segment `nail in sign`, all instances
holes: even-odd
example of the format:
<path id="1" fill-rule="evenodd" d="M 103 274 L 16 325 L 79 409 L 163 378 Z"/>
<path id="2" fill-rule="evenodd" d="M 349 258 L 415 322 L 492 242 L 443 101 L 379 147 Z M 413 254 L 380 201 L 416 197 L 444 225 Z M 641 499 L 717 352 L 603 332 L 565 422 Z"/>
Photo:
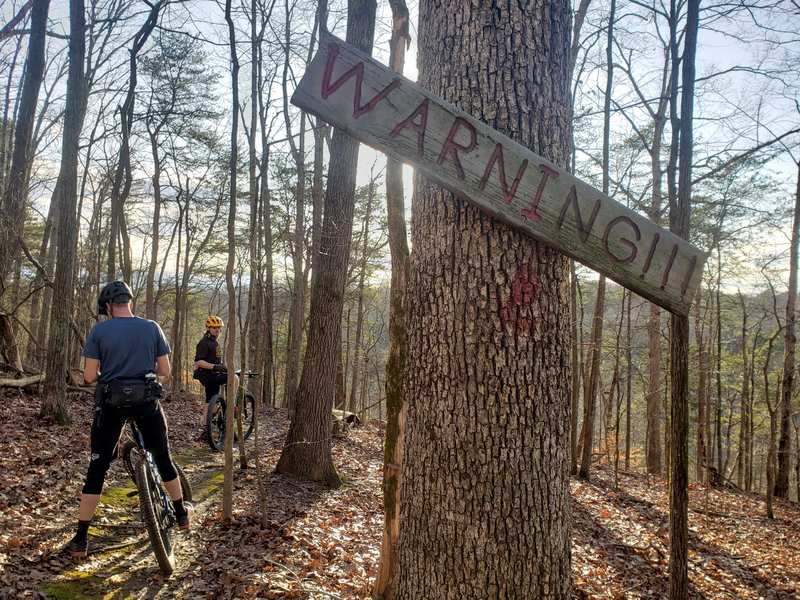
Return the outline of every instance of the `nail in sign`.
<path id="1" fill-rule="evenodd" d="M 330 34 L 325 34 L 318 50 L 291 99 L 292 103 L 332 124 L 358 140 L 422 172 L 427 177 L 500 220 L 571 257 L 679 316 L 688 314 L 708 254 L 619 203 L 570 174 Z"/>

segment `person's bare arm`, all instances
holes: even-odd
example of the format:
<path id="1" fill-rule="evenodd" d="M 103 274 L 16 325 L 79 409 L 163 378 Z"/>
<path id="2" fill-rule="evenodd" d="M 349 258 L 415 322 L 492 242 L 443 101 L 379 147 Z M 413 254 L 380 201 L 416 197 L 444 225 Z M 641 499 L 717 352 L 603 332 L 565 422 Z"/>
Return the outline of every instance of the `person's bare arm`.
<path id="1" fill-rule="evenodd" d="M 171 371 L 169 355 L 165 355 L 163 356 L 157 357 L 156 364 L 156 374 L 163 376 L 168 376 Z"/>
<path id="2" fill-rule="evenodd" d="M 95 382 L 98 378 L 98 368 L 100 363 L 99 359 L 85 358 L 85 365 L 83 373 L 85 383 L 91 383 Z"/>
<path id="3" fill-rule="evenodd" d="M 195 368 L 199 368 L 206 369 L 210 370 L 214 368 L 214 365 L 204 360 L 199 360 L 194 363 L 195 367 Z"/>

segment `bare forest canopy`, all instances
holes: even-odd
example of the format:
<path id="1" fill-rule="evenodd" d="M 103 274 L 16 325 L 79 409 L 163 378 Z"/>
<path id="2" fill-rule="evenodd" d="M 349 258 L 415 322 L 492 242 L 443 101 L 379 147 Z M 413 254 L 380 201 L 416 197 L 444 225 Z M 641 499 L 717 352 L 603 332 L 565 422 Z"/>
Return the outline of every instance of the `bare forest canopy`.
<path id="1" fill-rule="evenodd" d="M 107 0 L 5 0 L 0 7 L 0 346 L 4 363 L 1 386 L 39 386 L 43 409 L 63 424 L 70 422 L 67 392 L 82 385 L 82 344 L 97 319 L 97 294 L 106 281 L 125 279 L 134 291 L 134 313 L 160 323 L 172 347 L 171 391 L 193 390 L 194 349 L 209 314 L 225 320 L 221 342 L 238 366 L 264 374 L 250 388 L 264 404 L 293 410 L 314 317 L 310 303 L 328 256 L 320 239 L 336 134 L 324 121 L 290 103 L 320 44 L 321 29 L 346 39 L 347 3 L 337 0 L 321 6 L 302 0 L 238 2 L 218 2 Z M 586 1 L 573 7 L 570 67 L 572 145 L 568 166 L 539 162 L 522 146 L 513 150 L 454 112 L 443 122 L 436 153 L 421 142 L 430 98 L 420 96 L 402 105 L 402 117 L 390 125 L 411 153 L 424 152 L 457 183 L 471 166 L 475 188 L 491 197 L 502 219 L 533 220 L 545 209 L 545 187 L 562 186 L 546 218 L 565 227 L 557 241 L 565 253 L 578 259 L 591 232 L 601 264 L 586 262 L 644 295 L 689 318 L 689 476 L 694 483 L 716 477 L 745 491 L 800 501 L 800 417 L 794 348 L 796 268 L 791 247 L 800 205 L 800 9 L 794 0 L 700 5 L 690 160 L 690 233 L 687 240 L 658 231 L 677 228 L 679 115 L 683 38 L 672 39 L 664 2 Z M 670 315 L 579 265 L 575 275 L 572 327 L 574 390 L 571 430 L 573 467 L 585 441 L 591 464 L 665 477 L 669 468 Z M 387 420 L 392 280 L 386 156 L 362 147 L 345 275 L 334 405 L 369 420 Z M 392 103 L 391 78 L 357 96 L 362 74 L 340 67 L 328 74 L 329 95 L 350 110 L 349 119 L 377 97 L 375 115 Z M 393 27 L 392 3 L 380 2 L 372 57 L 387 75 Z M 497 103 L 490 118 L 538 131 L 564 124 L 530 122 L 518 106 Z M 412 2 L 405 79 L 414 82 L 418 6 Z M 588 186 L 614 201 L 620 212 L 605 214 Z M 412 181 L 407 170 L 401 197 L 410 216 Z M 540 82 L 549 76 L 524 63 L 512 66 Z M 481 157 L 473 166 L 465 159 L 480 135 Z M 687 7 L 677 2 L 676 32 L 683 31 Z M 596 419 L 584 418 L 595 399 Z M 325 64 L 310 68 L 321 78 Z"/>

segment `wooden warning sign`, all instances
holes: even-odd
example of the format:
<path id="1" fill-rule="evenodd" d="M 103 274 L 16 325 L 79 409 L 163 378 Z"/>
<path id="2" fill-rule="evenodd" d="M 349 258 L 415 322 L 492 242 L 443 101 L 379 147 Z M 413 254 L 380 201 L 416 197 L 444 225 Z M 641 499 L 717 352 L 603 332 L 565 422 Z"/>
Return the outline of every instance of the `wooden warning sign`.
<path id="1" fill-rule="evenodd" d="M 330 34 L 324 34 L 320 48 L 293 94 L 292 103 L 399 161 L 413 166 L 426 176 L 486 212 L 558 250 L 679 316 L 688 314 L 707 254 L 563 170 Z"/>

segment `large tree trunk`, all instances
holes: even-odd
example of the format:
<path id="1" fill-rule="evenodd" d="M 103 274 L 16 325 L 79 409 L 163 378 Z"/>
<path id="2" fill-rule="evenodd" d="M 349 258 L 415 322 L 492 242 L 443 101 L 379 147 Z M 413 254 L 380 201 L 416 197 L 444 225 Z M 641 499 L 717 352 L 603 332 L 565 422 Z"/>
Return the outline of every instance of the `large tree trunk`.
<path id="1" fill-rule="evenodd" d="M 580 377 L 578 340 L 581 340 L 578 336 L 577 297 L 577 279 L 574 260 L 570 262 L 570 272 L 571 304 L 570 308 L 571 316 L 571 333 L 573 342 L 571 350 L 572 364 L 572 385 L 571 418 L 570 474 L 577 475 L 578 471 L 578 454 L 579 450 L 578 439 L 578 414 L 580 395 Z"/>
<path id="2" fill-rule="evenodd" d="M 631 414 L 632 406 L 632 377 L 633 373 L 632 358 L 632 333 L 631 326 L 632 296 L 629 296 L 628 308 L 626 316 L 626 367 L 627 371 L 626 376 L 626 437 L 625 460 L 625 469 L 630 471 L 630 465 L 632 438 L 632 418 Z"/>
<path id="3" fill-rule="evenodd" d="M 45 61 L 45 38 L 50 0 L 36 0 L 32 3 L 28 53 L 20 102 L 20 108 L 14 128 L 14 145 L 7 189 L 2 189 L 2 208 L 6 219 L 0 226 L 0 295 L 4 289 L 6 276 L 11 272 L 11 266 L 17 245 L 16 235 L 22 235 L 28 184 L 35 150 L 34 137 L 34 122 L 39 92 L 44 75 Z"/>
<path id="4" fill-rule="evenodd" d="M 249 326 L 247 340 L 242 339 L 242 370 L 256 371 L 260 369 L 261 337 L 261 315 L 262 295 L 260 275 L 260 259 L 258 239 L 258 187 L 257 172 L 258 162 L 256 145 L 258 125 L 258 78 L 259 60 L 258 53 L 260 40 L 257 31 L 257 1 L 251 0 L 251 29 L 250 45 L 251 55 L 250 100 L 251 112 L 250 127 L 247 133 L 249 156 L 249 249 L 250 270 L 249 275 L 247 321 Z M 248 388 L 258 403 L 260 399 L 259 380 L 251 379 L 247 382 Z M 261 481 L 259 468 L 259 483 Z M 264 147 L 263 152 L 269 151 Z"/>
<path id="5" fill-rule="evenodd" d="M 646 457 L 648 474 L 660 475 L 662 470 L 661 429 L 661 408 L 662 402 L 661 379 L 661 345 L 660 340 L 661 330 L 661 309 L 656 305 L 651 303 L 648 324 L 648 338 L 649 342 L 648 349 L 649 369 L 647 403 L 647 442 Z"/>
<path id="6" fill-rule="evenodd" d="M 351 381 L 349 405 L 348 410 L 352 412 L 357 412 L 356 397 L 357 380 L 363 361 L 361 342 L 364 314 L 363 302 L 364 284 L 366 275 L 367 257 L 369 245 L 369 227 L 373 200 L 375 193 L 375 180 L 371 179 L 369 186 L 366 212 L 364 222 L 362 252 L 358 286 L 357 291 L 357 301 L 356 330 L 354 344 L 352 377 Z"/>
<path id="7" fill-rule="evenodd" d="M 180 328 L 182 317 L 182 312 L 180 307 L 181 289 L 180 281 L 183 233 L 184 213 L 188 208 L 188 197 L 185 208 L 181 206 L 180 201 L 181 194 L 180 189 L 176 199 L 179 211 L 177 222 L 177 248 L 175 262 L 175 291 L 173 324 L 171 332 L 171 344 L 172 354 L 171 359 L 173 364 L 172 373 L 172 386 L 173 390 L 179 391 L 182 379 L 182 376 L 176 372 L 182 360 L 182 342 L 180 334 Z M 186 252 L 188 252 L 188 241 L 187 248 Z M 184 281 L 186 276 L 184 273 Z M 180 186 L 180 180 L 178 182 Z"/>
<path id="8" fill-rule="evenodd" d="M 272 395 L 275 385 L 273 374 L 273 278 L 271 212 L 268 170 L 270 145 L 269 146 L 266 119 L 267 108 L 264 100 L 263 69 L 262 61 L 259 61 L 259 107 L 261 131 L 262 155 L 260 165 L 261 178 L 259 196 L 259 210 L 260 230 L 263 235 L 260 255 L 264 256 L 263 271 L 263 290 L 260 322 L 262 330 L 260 337 L 263 341 L 261 349 L 261 368 L 263 373 L 262 386 L 262 399 L 264 403 L 273 404 Z"/>
<path id="9" fill-rule="evenodd" d="M 120 109 L 121 132 L 122 138 L 119 159 L 113 182 L 111 196 L 111 209 L 107 264 L 108 280 L 117 279 L 117 242 L 120 235 L 123 241 L 122 258 L 122 279 L 130 283 L 132 268 L 130 252 L 130 243 L 125 222 L 124 205 L 129 195 L 132 183 L 130 137 L 133 123 L 137 81 L 137 63 L 138 55 L 158 22 L 160 10 L 165 0 L 160 0 L 153 4 L 146 20 L 134 37 L 129 59 L 130 78 L 125 102 Z"/>
<path id="10" fill-rule="evenodd" d="M 602 343 L 603 319 L 606 284 L 605 276 L 601 275 L 598 282 L 597 295 L 590 344 L 590 350 L 591 358 L 587 367 L 588 374 L 585 397 L 585 407 L 584 440 L 579 476 L 584 479 L 590 479 L 591 457 L 593 445 L 594 423 L 596 411 L 596 397 L 598 389 L 602 388 L 600 377 L 600 347 Z M 616 5 L 616 1 L 612 0 L 610 5 L 609 22 L 607 29 L 606 63 L 607 69 L 606 87 L 604 98 L 603 161 L 602 185 L 604 194 L 608 194 L 609 186 L 610 116 L 611 93 L 613 84 L 613 33 Z"/>
<path id="11" fill-rule="evenodd" d="M 739 291 L 740 302 L 742 309 L 742 348 L 743 370 L 740 410 L 740 421 L 738 447 L 739 459 L 737 462 L 736 474 L 736 483 L 739 488 L 743 488 L 744 475 L 745 471 L 746 442 L 749 431 L 748 406 L 749 408 L 749 369 L 747 361 L 747 353 L 746 336 L 747 328 L 747 315 L 744 297 Z"/>
<path id="12" fill-rule="evenodd" d="M 15 335 L 9 315 L 0 313 L 0 353 L 8 364 L 14 368 L 20 374 L 24 374 L 24 370 L 22 364 Z"/>
<path id="13" fill-rule="evenodd" d="M 689 398 L 688 381 L 689 325 L 688 316 L 679 316 L 672 314 L 670 318 L 670 373 L 671 413 L 670 467 L 671 471 L 669 496 L 670 502 L 669 535 L 670 542 L 669 575 L 669 600 L 688 600 L 689 595 L 688 576 L 688 462 Z M 682 63 L 682 86 L 680 120 L 680 158 L 677 197 L 670 193 L 670 230 L 684 239 L 689 240 L 690 224 L 693 114 L 695 61 L 700 0 L 688 0 Z M 678 68 L 676 36 L 677 14 L 673 0 L 672 25 L 673 59 L 673 70 Z"/>
<path id="14" fill-rule="evenodd" d="M 350 250 L 355 193 L 355 183 L 359 143 L 337 129 L 333 136 L 328 183 L 325 199 L 323 228 L 320 238 L 320 260 L 318 277 L 312 290 L 306 354 L 295 403 L 295 409 L 285 444 L 277 466 L 279 472 L 291 474 L 332 485 L 339 485 L 340 479 L 333 464 L 331 449 L 331 414 L 336 379 L 337 357 L 341 352 L 341 321 L 346 276 Z M 348 8 L 347 42 L 370 55 L 372 48 L 376 8 L 374 0 L 350 0 Z"/>
<path id="15" fill-rule="evenodd" d="M 69 330 L 72 319 L 75 271 L 77 260 L 77 238 L 78 234 L 77 207 L 77 189 L 79 140 L 88 101 L 88 87 L 84 77 L 85 37 L 85 10 L 83 0 L 70 0 L 69 75 L 67 85 L 67 96 L 64 122 L 60 171 L 56 188 L 58 192 L 56 200 L 60 206 L 60 219 L 58 231 L 58 255 L 55 272 L 53 298 L 50 317 L 51 322 L 45 371 L 47 375 L 44 386 L 41 414 L 53 416 L 61 425 L 69 424 L 66 400 L 66 392 L 69 340 Z"/>
<path id="16" fill-rule="evenodd" d="M 798 251 L 798 231 L 800 227 L 800 161 L 799 163 L 795 205 L 792 232 L 790 266 L 790 276 L 786 310 L 784 364 L 781 391 L 781 404 L 779 408 L 780 418 L 780 427 L 778 447 L 778 466 L 774 492 L 776 497 L 788 498 L 789 486 L 789 477 L 791 454 L 790 432 L 791 410 L 791 402 L 794 380 L 796 335 L 795 330 L 795 307 L 797 292 Z"/>
<path id="17" fill-rule="evenodd" d="M 147 272 L 145 298 L 145 315 L 147 319 L 157 320 L 157 306 L 155 300 L 155 274 L 158 262 L 160 233 L 161 193 L 161 160 L 159 155 L 158 138 L 158 129 L 150 133 L 151 151 L 154 165 L 153 184 L 154 203 L 152 225 L 152 235 L 151 258 Z"/>
<path id="18" fill-rule="evenodd" d="M 41 321 L 46 321 L 45 305 L 42 304 L 42 298 L 50 287 L 44 286 L 44 276 L 37 269 L 33 284 L 34 292 L 31 298 L 30 317 L 28 329 L 30 333 L 27 348 L 26 355 L 28 362 L 38 366 L 42 364 L 42 355 L 41 350 L 43 346 L 40 341 L 44 337 L 38 335 Z M 53 214 L 56 205 L 56 201 L 51 201 L 46 220 L 38 257 L 39 264 L 45 264 L 48 249 L 53 229 Z"/>
<path id="19" fill-rule="evenodd" d="M 289 142 L 297 173 L 297 182 L 295 190 L 295 223 L 292 254 L 293 272 L 292 298 L 288 321 L 287 358 L 284 387 L 284 405 L 292 412 L 295 407 L 295 401 L 300 373 L 303 330 L 305 321 L 306 287 L 305 270 L 303 265 L 305 254 L 304 250 L 305 234 L 305 195 L 306 181 L 305 158 L 305 134 L 306 114 L 301 112 L 298 139 L 300 143 L 295 143 L 292 130 L 289 103 L 288 81 L 290 64 L 292 29 L 290 23 L 291 13 L 287 9 L 286 16 L 285 39 L 284 48 L 285 52 L 282 82 L 283 92 L 283 111 L 287 138 Z"/>
<path id="20" fill-rule="evenodd" d="M 224 445 L 224 473 L 222 519 L 223 523 L 230 523 L 232 516 L 233 494 L 233 440 L 234 436 L 235 378 L 234 368 L 236 337 L 236 292 L 233 279 L 235 260 L 235 231 L 237 192 L 238 148 L 237 144 L 239 105 L 238 96 L 238 80 L 239 64 L 236 46 L 235 30 L 232 14 L 232 0 L 227 0 L 225 7 L 225 19 L 228 26 L 231 64 L 232 114 L 231 143 L 231 153 L 229 165 L 229 184 L 230 188 L 227 236 L 228 240 L 228 258 L 226 268 L 226 279 L 228 298 L 228 325 L 226 333 L 227 341 L 225 361 L 228 367 L 227 378 L 228 401 L 226 407 L 226 427 Z"/>
<path id="21" fill-rule="evenodd" d="M 704 329 L 700 307 L 700 289 L 698 288 L 696 303 L 696 313 L 694 330 L 696 343 L 698 348 L 698 360 L 699 364 L 697 442 L 696 467 L 696 480 L 701 483 L 705 481 L 706 467 L 706 438 L 705 434 L 706 416 L 705 412 L 707 403 L 706 395 L 707 387 L 708 352 L 704 336 Z"/>
<path id="22" fill-rule="evenodd" d="M 571 592 L 569 489 L 569 418 L 571 398 L 569 288 L 568 258 L 513 230 L 417 175 L 413 213 L 413 251 L 408 293 L 407 425 L 403 467 L 401 515 L 402 532 L 398 552 L 398 598 L 506 598 L 567 599 Z M 568 72 L 571 10 L 569 3 L 556 0 L 526 4 L 424 0 L 420 5 L 419 84 L 559 165 L 566 166 L 571 148 L 571 107 Z"/>
<path id="23" fill-rule="evenodd" d="M 395 600 L 397 591 L 397 545 L 399 537 L 400 487 L 402 479 L 402 459 L 405 431 L 405 416 L 403 384 L 406 365 L 406 294 L 409 271 L 409 251 L 405 218 L 405 206 L 401 164 L 390 157 L 387 161 L 386 187 L 387 203 L 387 220 L 392 269 L 390 296 L 390 308 L 389 349 L 386 368 L 386 434 L 384 447 L 383 484 L 385 519 L 382 535 L 380 559 L 372 593 L 374 597 L 382 596 L 387 600 Z M 409 12 L 404 0 L 393 0 L 391 4 L 393 15 L 393 33 L 390 45 L 390 67 L 402 75 L 406 44 L 410 43 Z"/>
<path id="24" fill-rule="evenodd" d="M 590 476 L 591 464 L 591 456 L 594 444 L 594 429 L 597 403 L 596 399 L 598 390 L 600 386 L 600 347 L 602 343 L 603 319 L 606 285 L 606 280 L 604 276 L 600 276 L 598 283 L 592 327 L 590 335 L 590 343 L 586 361 L 586 366 L 584 402 L 584 410 L 583 441 L 579 474 L 581 478 L 588 480 Z"/>

